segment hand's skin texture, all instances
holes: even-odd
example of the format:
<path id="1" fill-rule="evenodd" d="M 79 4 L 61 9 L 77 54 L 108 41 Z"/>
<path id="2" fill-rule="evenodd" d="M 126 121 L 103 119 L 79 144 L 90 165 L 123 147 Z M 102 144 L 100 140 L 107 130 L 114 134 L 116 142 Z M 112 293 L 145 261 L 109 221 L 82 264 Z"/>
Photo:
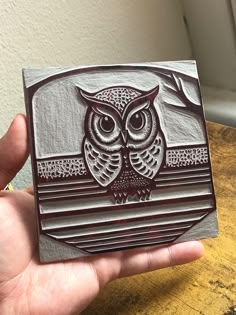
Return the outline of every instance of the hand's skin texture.
<path id="1" fill-rule="evenodd" d="M 78 314 L 93 300 L 98 293 L 108 282 L 117 278 L 193 261 L 203 255 L 203 247 L 201 243 L 196 241 L 173 245 L 166 247 L 148 247 L 120 252 L 110 253 L 72 261 L 47 264 L 40 264 L 37 251 L 37 240 L 33 192 L 31 188 L 21 191 L 0 191 L 0 314 L 5 315 L 19 314 L 24 315 L 44 315 L 55 314 L 59 315 Z M 24 164 L 28 156 L 28 143 L 26 121 L 24 115 L 18 115 L 10 127 L 7 133 L 0 141 L 0 189 L 4 188 L 7 183 L 11 181 Z"/>

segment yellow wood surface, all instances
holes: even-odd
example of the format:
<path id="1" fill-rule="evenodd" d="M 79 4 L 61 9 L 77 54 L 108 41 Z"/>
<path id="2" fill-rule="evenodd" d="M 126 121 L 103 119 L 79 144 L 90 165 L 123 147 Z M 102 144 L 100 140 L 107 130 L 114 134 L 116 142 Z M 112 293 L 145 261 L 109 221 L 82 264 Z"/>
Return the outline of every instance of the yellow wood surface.
<path id="1" fill-rule="evenodd" d="M 203 258 L 191 264 L 169 268 L 114 281 L 113 283 L 109 284 L 89 307 L 83 313 L 83 315 L 125 315 L 151 315 L 155 314 L 168 315 L 182 315 L 186 314 L 191 315 L 199 314 L 212 315 L 219 315 L 223 314 L 232 315 L 236 315 L 236 129 L 227 127 L 213 123 L 207 123 L 211 150 L 212 163 L 219 218 L 220 232 L 219 238 L 204 240 L 205 250 L 205 254 Z M 232 310 L 235 306 L 235 312 Z"/>

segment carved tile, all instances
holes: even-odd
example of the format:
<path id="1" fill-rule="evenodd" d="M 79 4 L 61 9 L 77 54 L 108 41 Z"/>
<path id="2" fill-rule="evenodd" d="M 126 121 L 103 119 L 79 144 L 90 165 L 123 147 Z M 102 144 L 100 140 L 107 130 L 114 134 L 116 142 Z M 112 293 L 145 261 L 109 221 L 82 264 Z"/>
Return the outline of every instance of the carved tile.
<path id="1" fill-rule="evenodd" d="M 31 137 L 31 147 L 32 163 L 40 236 L 40 256 L 42 261 L 48 261 L 68 259 L 105 252 L 150 245 L 161 245 L 181 241 L 216 236 L 218 232 L 215 200 L 207 135 L 195 61 L 168 62 L 71 68 L 27 69 L 23 71 L 26 105 Z"/>

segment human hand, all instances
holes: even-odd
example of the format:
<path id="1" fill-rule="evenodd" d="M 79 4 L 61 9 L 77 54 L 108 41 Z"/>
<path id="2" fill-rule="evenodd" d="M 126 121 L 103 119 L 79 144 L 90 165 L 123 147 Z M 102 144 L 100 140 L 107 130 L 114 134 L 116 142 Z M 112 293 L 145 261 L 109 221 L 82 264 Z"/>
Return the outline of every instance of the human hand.
<path id="1" fill-rule="evenodd" d="M 170 266 L 191 262 L 203 255 L 203 247 L 201 243 L 196 241 L 183 243 L 162 247 L 154 246 L 103 254 L 91 257 L 70 261 L 45 264 L 40 264 L 37 248 L 37 234 L 33 192 L 30 188 L 20 191 L 0 191 L 0 308 L 0 314 L 7 315 L 19 314 L 24 315 L 42 315 L 55 314 L 59 315 L 78 314 L 90 303 L 107 283 L 115 279 Z M 0 141 L 0 190 L 13 179 L 16 174 L 22 167 L 28 156 L 28 144 L 26 118 L 22 115 L 18 115 L 10 127 L 7 133 Z"/>

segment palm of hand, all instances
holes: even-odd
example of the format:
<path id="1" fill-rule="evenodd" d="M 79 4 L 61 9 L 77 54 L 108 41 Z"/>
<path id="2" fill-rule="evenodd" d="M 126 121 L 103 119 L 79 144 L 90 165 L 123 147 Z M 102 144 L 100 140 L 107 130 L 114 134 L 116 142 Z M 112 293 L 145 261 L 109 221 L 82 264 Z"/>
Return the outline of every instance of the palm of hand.
<path id="1" fill-rule="evenodd" d="M 37 245 L 36 221 L 34 209 L 34 199 L 31 189 L 23 191 L 0 191 L 0 220 L 1 224 L 0 243 L 0 313 L 9 315 L 14 314 L 30 315 L 58 314 L 56 315 L 74 314 L 83 310 L 94 298 L 102 287 L 110 281 L 117 278 L 178 264 L 187 263 L 200 257 L 203 253 L 203 248 L 200 242 L 191 242 L 163 247 L 149 247 L 121 252 L 110 253 L 78 260 L 48 264 L 40 264 L 38 256 Z M 2 187 L 13 178 L 24 163 L 28 155 L 26 123 L 24 116 L 18 116 L 13 123 L 5 137 L 0 142 L 0 176 Z"/>
<path id="2" fill-rule="evenodd" d="M 38 261 L 36 237 L 35 219 L 33 209 L 33 196 L 25 192 L 17 191 L 13 192 L 2 192 L 0 202 L 0 216 L 2 237 L 0 239 L 1 254 L 0 255 L 0 264 L 1 268 L 0 277 L 0 297 L 6 296 L 4 310 L 3 314 L 11 314 L 10 310 L 12 305 L 17 314 L 69 314 L 77 309 L 82 309 L 98 293 L 99 283 L 91 262 L 80 261 L 76 263 L 72 262 L 40 265 Z M 81 291 L 85 296 L 78 301 L 74 305 L 73 301 L 78 298 L 78 294 L 82 297 Z"/>

